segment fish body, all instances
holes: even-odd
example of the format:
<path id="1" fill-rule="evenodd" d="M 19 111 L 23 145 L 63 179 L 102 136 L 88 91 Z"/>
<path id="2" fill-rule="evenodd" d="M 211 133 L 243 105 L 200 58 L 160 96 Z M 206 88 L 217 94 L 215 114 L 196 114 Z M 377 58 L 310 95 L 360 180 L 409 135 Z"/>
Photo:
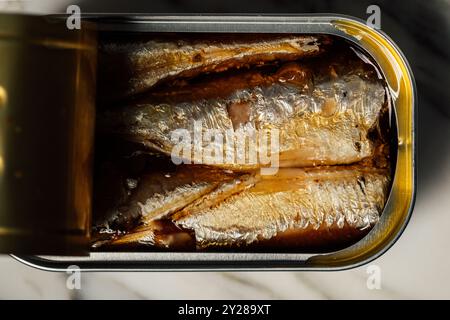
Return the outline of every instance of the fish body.
<path id="1" fill-rule="evenodd" d="M 183 88 L 178 91 L 158 92 L 123 108 L 105 111 L 100 117 L 100 131 L 115 134 L 145 145 L 152 149 L 170 156 L 177 150 L 176 156 L 186 163 L 211 165 L 234 170 L 248 170 L 271 165 L 274 158 L 280 167 L 299 167 L 321 165 L 350 164 L 374 155 L 374 146 L 367 133 L 375 127 L 385 103 L 385 89 L 379 81 L 366 79 L 354 73 L 347 73 L 322 79 L 320 83 L 314 83 L 314 75 L 312 71 L 297 64 L 289 63 L 270 75 L 253 72 L 249 75 L 240 75 L 234 90 L 221 84 L 235 83 L 233 78 L 217 80 L 220 84 L 199 84 L 193 87 Z M 223 87 L 224 94 L 217 88 Z M 184 135 L 179 141 L 179 133 Z M 212 139 L 211 132 L 216 134 Z"/>
<path id="2" fill-rule="evenodd" d="M 313 233 L 331 235 L 351 230 L 368 230 L 377 222 L 385 204 L 390 180 L 386 169 L 377 169 L 358 166 L 344 167 L 308 168 L 292 168 L 280 169 L 275 176 L 263 176 L 257 173 L 242 175 L 216 185 L 215 189 L 208 193 L 198 194 L 197 199 L 187 198 L 184 206 L 168 211 L 162 216 L 143 214 L 140 226 L 111 241 L 108 245 L 117 246 L 135 245 L 174 248 L 182 247 L 178 239 L 189 239 L 188 243 L 194 244 L 197 249 L 206 249 L 212 247 L 243 247 L 269 241 L 278 241 L 283 237 L 288 238 L 294 234 L 297 242 L 309 238 Z M 150 188 L 146 199 L 154 199 L 155 195 Z M 170 194 L 166 194 L 168 202 L 175 197 Z"/>
<path id="3" fill-rule="evenodd" d="M 177 78 L 187 78 L 206 73 L 217 73 L 232 69 L 246 68 L 250 66 L 258 66 L 278 60 L 285 61 L 290 61 L 319 54 L 330 41 L 330 37 L 322 36 L 307 36 L 297 35 L 275 36 L 268 35 L 257 39 L 252 37 L 238 38 L 224 37 L 219 35 L 214 39 L 191 39 L 187 36 L 175 39 L 161 39 L 155 38 L 147 41 L 131 42 L 110 41 L 102 44 L 100 51 L 100 95 L 109 98 L 125 97 L 143 92 L 164 81 Z"/>
<path id="4" fill-rule="evenodd" d="M 188 207 L 172 216 L 174 223 L 183 229 L 194 231 L 196 242 L 199 247 L 219 246 L 233 246 L 246 245 L 263 240 L 268 240 L 286 231 L 300 229 L 307 230 L 340 229 L 347 227 L 362 230 L 369 228 L 377 222 L 384 207 L 389 181 L 387 171 L 362 168 L 356 168 L 347 169 L 335 168 L 315 170 L 291 169 L 280 169 L 279 174 L 267 178 L 263 178 L 251 188 L 225 199 L 218 205 L 200 209 Z"/>
<path id="5" fill-rule="evenodd" d="M 115 184 L 123 185 L 127 193 L 125 196 L 122 191 L 122 200 L 119 204 L 116 200 L 104 205 L 109 214 L 96 221 L 95 227 L 99 230 L 107 230 L 116 229 L 125 232 L 143 221 L 152 221 L 158 219 L 183 208 L 187 205 L 219 188 L 228 184 L 238 184 L 242 175 L 230 172 L 226 172 L 221 170 L 207 170 L 202 167 L 193 167 L 182 166 L 172 170 L 148 170 L 140 174 L 139 179 L 132 179 L 128 178 L 123 174 L 119 176 L 115 177 L 113 181 L 109 181 L 110 185 Z M 103 194 L 107 194 L 111 191 L 105 190 L 101 190 Z M 102 178 L 111 180 L 108 176 Z"/>

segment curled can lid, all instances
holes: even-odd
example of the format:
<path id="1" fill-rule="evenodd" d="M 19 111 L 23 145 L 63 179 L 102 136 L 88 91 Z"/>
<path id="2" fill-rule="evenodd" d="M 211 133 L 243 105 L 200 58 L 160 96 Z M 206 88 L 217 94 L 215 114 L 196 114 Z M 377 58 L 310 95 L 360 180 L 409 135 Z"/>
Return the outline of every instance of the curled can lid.
<path id="1" fill-rule="evenodd" d="M 47 17 L 16 15 L 0 15 L 0 117 L 0 252 L 7 253 L 68 254 L 73 255 L 86 253 L 89 239 L 91 208 L 91 165 L 93 153 L 93 140 L 95 108 L 96 42 L 96 32 L 92 25 L 83 22 L 80 30 L 69 30 L 63 19 L 54 19 Z"/>

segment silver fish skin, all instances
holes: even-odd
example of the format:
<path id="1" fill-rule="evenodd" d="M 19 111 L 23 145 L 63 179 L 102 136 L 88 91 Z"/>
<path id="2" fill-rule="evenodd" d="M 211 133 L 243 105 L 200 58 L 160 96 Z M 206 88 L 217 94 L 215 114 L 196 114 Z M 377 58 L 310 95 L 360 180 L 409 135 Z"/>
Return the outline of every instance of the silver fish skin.
<path id="1" fill-rule="evenodd" d="M 386 202 L 390 179 L 386 170 L 356 167 L 347 169 L 337 168 L 314 170 L 292 169 L 280 169 L 278 176 L 263 177 L 255 186 L 228 198 L 219 204 L 206 208 L 188 207 L 172 216 L 174 223 L 185 230 L 190 230 L 194 232 L 198 248 L 247 245 L 274 238 L 281 233 L 293 230 L 311 230 L 313 235 L 315 230 L 334 232 L 345 227 L 362 230 L 369 228 L 377 222 Z"/>
<path id="2" fill-rule="evenodd" d="M 219 41 L 215 39 L 189 39 L 185 37 L 174 39 L 152 39 L 147 41 L 129 42 L 108 41 L 100 47 L 99 75 L 100 79 L 100 95 L 109 98 L 125 97 L 140 93 L 150 89 L 157 84 L 168 79 L 192 77 L 205 73 L 213 73 L 259 65 L 277 60 L 290 61 L 305 57 L 317 55 L 323 51 L 322 46 L 327 44 L 331 41 L 329 37 L 323 36 L 313 36 L 294 35 L 274 36 L 268 35 L 264 38 L 242 37 L 232 38 L 228 37 Z"/>
<path id="3" fill-rule="evenodd" d="M 115 233 L 115 231 L 127 232 L 131 228 L 138 226 L 145 226 L 153 221 L 165 218 L 170 215 L 201 199 L 202 203 L 212 205 L 233 194 L 239 192 L 255 183 L 254 173 L 236 173 L 199 166 L 181 166 L 172 171 L 159 171 L 143 173 L 138 179 L 130 179 L 122 177 L 116 179 L 121 179 L 120 184 L 134 184 L 126 190 L 126 194 L 120 202 L 116 201 L 117 192 L 109 190 L 104 190 L 108 199 L 111 199 L 111 204 L 103 206 L 102 210 L 107 212 L 95 212 L 98 217 L 94 224 L 94 229 L 101 233 Z"/>
<path id="4" fill-rule="evenodd" d="M 181 129 L 188 133 L 190 140 L 182 144 L 188 151 L 188 162 L 211 165 L 234 170 L 250 170 L 268 165 L 261 161 L 260 155 L 269 153 L 270 158 L 278 157 L 279 167 L 297 167 L 321 165 L 351 164 L 374 155 L 374 146 L 367 133 L 376 126 L 385 103 L 385 89 L 381 81 L 369 80 L 351 72 L 325 79 L 318 83 L 313 83 L 310 71 L 297 64 L 290 64 L 287 69 L 299 78 L 292 82 L 284 76 L 273 75 L 270 80 L 249 88 L 240 88 L 226 97 L 176 101 L 171 96 L 164 102 L 153 103 L 151 97 L 123 108 L 106 111 L 99 115 L 99 126 L 101 131 L 108 134 L 115 134 L 145 145 L 170 156 L 177 144 L 172 135 L 177 130 Z M 249 137 L 265 135 L 277 138 L 278 145 L 273 150 L 271 142 L 268 148 L 258 143 L 253 144 L 257 156 L 252 158 L 247 143 L 244 148 L 240 147 L 243 136 Z M 208 140 L 205 136 L 211 129 L 222 134 L 224 143 L 222 147 L 214 139 Z M 201 125 L 202 141 L 195 141 L 196 123 Z M 214 153 L 196 153 L 195 149 L 199 144 L 202 150 L 214 150 Z M 279 73 L 286 74 L 281 67 Z M 217 162 L 216 153 L 221 155 Z M 230 159 L 227 154 L 233 155 Z"/>
<path id="5" fill-rule="evenodd" d="M 164 231 L 160 231 L 161 227 L 160 220 L 168 220 L 171 215 L 187 207 L 196 208 L 205 208 L 217 205 L 222 201 L 231 196 L 254 186 L 259 179 L 255 173 L 229 173 L 212 170 L 208 170 L 184 166 L 176 172 L 169 175 L 165 174 L 160 176 L 156 174 L 145 175 L 141 177 L 139 185 L 131 196 L 125 209 L 117 209 L 123 214 L 128 215 L 132 212 L 137 212 L 140 217 L 140 224 L 120 237 L 113 235 L 109 238 L 96 241 L 95 247 L 106 244 L 116 246 L 135 244 L 144 244 L 148 246 L 160 246 L 167 247 L 172 235 L 165 237 Z M 173 224 L 171 229 L 177 229 Z M 161 236 L 157 237 L 159 232 Z"/>
<path id="6" fill-rule="evenodd" d="M 132 246 L 140 246 L 171 249 L 178 248 L 196 248 L 200 250 L 211 248 L 232 247 L 246 247 L 260 243 L 290 239 L 297 243 L 307 244 L 314 240 L 325 241 L 326 237 L 342 239 L 344 235 L 348 236 L 369 230 L 379 219 L 387 199 L 390 182 L 388 170 L 355 165 L 347 167 L 283 168 L 274 176 L 263 176 L 256 173 L 243 175 L 222 183 L 214 190 L 189 201 L 184 207 L 165 215 L 162 220 L 155 216 L 142 216 L 143 223 L 126 234 L 103 241 L 97 242 L 97 246 L 105 245 L 117 248 Z"/>

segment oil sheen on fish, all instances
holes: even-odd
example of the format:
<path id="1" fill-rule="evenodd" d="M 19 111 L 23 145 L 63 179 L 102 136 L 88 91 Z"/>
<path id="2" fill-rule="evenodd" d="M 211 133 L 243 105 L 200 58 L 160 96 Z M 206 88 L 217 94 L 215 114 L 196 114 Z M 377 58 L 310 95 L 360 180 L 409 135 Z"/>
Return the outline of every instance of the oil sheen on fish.
<path id="1" fill-rule="evenodd" d="M 141 238 L 139 233 L 141 229 L 147 230 L 150 226 L 154 230 L 158 225 L 157 220 L 166 218 L 170 215 L 190 205 L 194 206 L 200 203 L 207 206 L 214 206 L 228 197 L 255 185 L 257 178 L 254 173 L 236 173 L 195 166 L 181 166 L 173 170 L 151 171 L 140 175 L 139 179 L 131 182 L 123 176 L 114 179 L 120 183 L 133 184 L 127 197 L 119 204 L 114 199 L 101 210 L 109 212 L 101 215 L 94 224 L 94 242 L 97 242 L 97 246 L 101 245 L 111 237 L 115 238 L 117 234 L 132 232 L 133 233 L 117 240 L 114 244 L 126 243 L 135 238 L 140 242 L 147 242 L 150 235 L 146 234 Z M 101 190 L 102 194 L 109 194 L 112 190 Z M 108 177 L 102 177 L 107 178 L 109 183 L 113 183 Z"/>
<path id="2" fill-rule="evenodd" d="M 187 77 L 193 77 L 199 74 L 222 72 L 226 70 L 259 65 L 277 60 L 289 61 L 318 54 L 323 51 L 322 47 L 330 42 L 330 38 L 326 36 L 312 36 L 293 35 L 277 36 L 267 35 L 256 38 L 252 36 L 231 37 L 222 35 L 212 36 L 205 38 L 193 38 L 185 35 L 181 38 L 171 39 L 166 35 L 164 39 L 154 38 L 148 41 L 129 42 L 111 41 L 103 44 L 100 49 L 100 95 L 108 98 L 115 97 L 124 97 L 143 92 L 164 80 Z"/>
<path id="3" fill-rule="evenodd" d="M 182 166 L 173 171 L 152 171 L 141 174 L 139 179 L 127 179 L 123 177 L 116 177 L 126 181 L 118 182 L 128 184 L 129 194 L 120 204 L 115 203 L 111 203 L 108 215 L 104 216 L 95 223 L 96 229 L 106 231 L 116 229 L 125 231 L 138 222 L 150 221 L 164 217 L 183 208 L 187 205 L 200 198 L 208 198 L 208 194 L 214 194 L 219 190 L 225 193 L 227 189 L 233 189 L 240 190 L 241 186 L 239 185 L 242 180 L 241 176 L 245 177 L 248 175 L 215 170 L 207 170 L 202 167 L 192 167 Z"/>
<path id="4" fill-rule="evenodd" d="M 316 169 L 307 170 L 301 169 L 281 169 L 276 176 L 265 176 L 255 186 L 228 198 L 218 205 L 210 207 L 188 207 L 172 216 L 174 223 L 185 229 L 194 231 L 198 247 L 247 245 L 258 241 L 271 239 L 280 233 L 297 229 L 326 229 L 330 231 L 347 227 L 358 229 L 368 228 L 377 222 L 385 204 L 389 179 L 386 171 L 381 170 L 353 167 L 348 169 L 344 168 Z"/>
<path id="5" fill-rule="evenodd" d="M 306 168 L 305 169 L 293 168 L 280 169 L 276 176 L 262 176 L 258 174 L 248 174 L 222 184 L 212 192 L 200 196 L 175 212 L 165 215 L 162 220 L 143 218 L 144 222 L 129 233 L 109 241 L 109 246 L 148 246 L 172 248 L 181 248 L 192 242 L 198 249 L 213 247 L 238 247 L 270 241 L 276 241 L 294 234 L 298 243 L 302 241 L 309 243 L 315 242 L 307 239 L 323 233 L 328 236 L 356 231 L 368 229 L 377 222 L 385 204 L 389 182 L 388 170 L 358 166 L 342 167 Z M 154 197 L 149 194 L 148 198 Z"/>
<path id="6" fill-rule="evenodd" d="M 181 143 L 191 163 L 214 165 L 234 170 L 247 170 L 266 166 L 267 162 L 261 161 L 260 155 L 268 155 L 271 159 L 275 152 L 281 167 L 296 167 L 322 165 L 351 164 L 374 155 L 374 146 L 367 133 L 376 126 L 385 103 L 385 90 L 380 80 L 369 79 L 363 74 L 356 73 L 350 68 L 318 74 L 308 68 L 296 63 L 287 63 L 271 74 L 255 71 L 198 83 L 184 87 L 151 93 L 145 98 L 123 108 L 106 111 L 99 116 L 99 127 L 102 132 L 115 134 L 143 144 L 154 150 L 170 155 L 179 141 L 173 139 L 174 130 L 186 130 L 190 139 Z M 249 148 L 250 140 L 242 147 L 243 137 L 265 136 L 275 137 L 279 144 L 272 150 L 273 144 L 263 145 L 254 140 L 253 149 Z M 206 135 L 211 130 L 222 133 L 224 143 L 220 144 Z M 194 140 L 198 131 L 202 133 L 202 141 Z M 214 152 L 195 152 L 200 144 L 202 150 L 213 150 Z M 251 155 L 251 150 L 258 156 Z"/>

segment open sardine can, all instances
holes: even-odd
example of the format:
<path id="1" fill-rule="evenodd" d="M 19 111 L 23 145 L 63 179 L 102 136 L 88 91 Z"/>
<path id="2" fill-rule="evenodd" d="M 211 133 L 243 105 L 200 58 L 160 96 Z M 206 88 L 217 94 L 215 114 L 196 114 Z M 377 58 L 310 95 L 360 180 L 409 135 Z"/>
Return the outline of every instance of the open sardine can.
<path id="1" fill-rule="evenodd" d="M 79 28 L 68 28 L 65 16 L 0 15 L 0 250 L 25 263 L 46 270 L 62 270 L 74 264 L 85 270 L 338 270 L 361 265 L 381 255 L 399 238 L 411 215 L 415 191 L 415 122 L 417 101 L 414 80 L 405 57 L 388 36 L 351 17 L 322 15 L 278 16 L 83 16 Z"/>

